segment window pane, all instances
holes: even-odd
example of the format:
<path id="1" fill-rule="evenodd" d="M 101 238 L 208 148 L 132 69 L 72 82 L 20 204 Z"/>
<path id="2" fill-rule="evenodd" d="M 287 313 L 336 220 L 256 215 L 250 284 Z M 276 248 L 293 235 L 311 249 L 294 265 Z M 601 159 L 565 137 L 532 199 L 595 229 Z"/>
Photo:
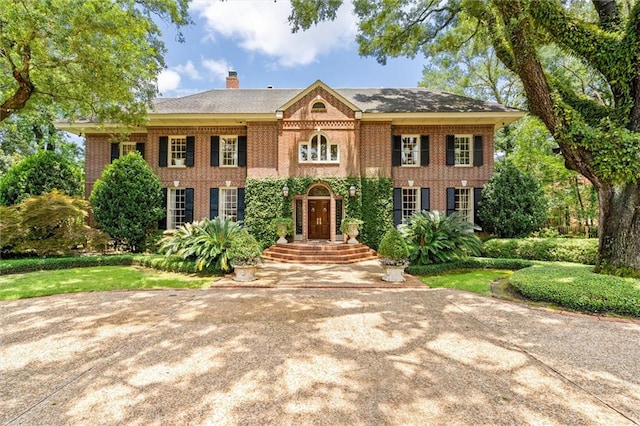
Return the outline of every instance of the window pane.
<path id="1" fill-rule="evenodd" d="M 454 145 L 455 151 L 455 165 L 470 165 L 471 143 L 471 138 L 468 136 L 456 136 Z"/>
<path id="2" fill-rule="evenodd" d="M 473 212 L 471 196 L 471 188 L 456 188 L 455 193 L 456 209 L 460 214 L 461 216 L 465 217 L 468 222 L 473 222 Z"/>
<path id="3" fill-rule="evenodd" d="M 184 224 L 185 217 L 185 213 L 186 189 L 169 189 L 168 199 L 169 203 L 168 208 L 168 229 L 175 229 L 179 227 Z"/>
<path id="4" fill-rule="evenodd" d="M 402 165 L 419 165 L 419 153 L 418 138 L 414 136 L 402 136 L 402 150 L 401 155 L 402 161 Z"/>
<path id="5" fill-rule="evenodd" d="M 120 156 L 122 156 L 126 155 L 131 152 L 135 152 L 136 150 L 136 144 L 134 143 L 129 142 L 125 142 L 120 144 Z"/>
<path id="6" fill-rule="evenodd" d="M 186 137 L 170 137 L 170 151 L 171 165 L 178 166 L 183 166 L 186 158 Z"/>
<path id="7" fill-rule="evenodd" d="M 309 161 L 308 154 L 308 145 L 306 144 L 301 144 L 300 147 L 299 157 L 301 162 L 305 162 Z"/>
<path id="8" fill-rule="evenodd" d="M 327 142 L 325 137 L 321 135 L 320 140 L 320 161 L 327 161 Z"/>
<path id="9" fill-rule="evenodd" d="M 220 202 L 221 200 L 219 216 L 223 219 L 228 218 L 235 221 L 237 220 L 237 188 L 221 188 L 220 191 Z"/>
<path id="10" fill-rule="evenodd" d="M 222 166 L 237 166 L 237 150 L 238 146 L 237 141 L 237 137 L 225 137 L 227 136 L 221 138 L 220 148 L 221 150 Z"/>
<path id="11" fill-rule="evenodd" d="M 295 204 L 296 206 L 295 217 L 296 221 L 295 223 L 296 231 L 295 231 L 297 235 L 301 235 L 303 231 L 303 208 L 302 206 L 303 204 L 301 199 L 297 199 Z"/>
<path id="12" fill-rule="evenodd" d="M 411 215 L 418 210 L 418 188 L 402 188 L 402 219 L 403 223 L 406 223 Z"/>
<path id="13" fill-rule="evenodd" d="M 314 136 L 311 142 L 311 161 L 318 161 L 318 137 Z"/>
<path id="14" fill-rule="evenodd" d="M 331 161 L 338 161 L 338 145 L 333 144 L 332 146 L 331 144 Z"/>

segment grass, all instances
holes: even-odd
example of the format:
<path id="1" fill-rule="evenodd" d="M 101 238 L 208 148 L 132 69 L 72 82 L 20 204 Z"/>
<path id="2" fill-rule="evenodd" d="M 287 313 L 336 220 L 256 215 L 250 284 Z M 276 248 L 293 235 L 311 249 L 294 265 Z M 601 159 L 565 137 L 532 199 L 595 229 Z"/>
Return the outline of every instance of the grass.
<path id="1" fill-rule="evenodd" d="M 483 295 L 488 296 L 492 295 L 491 285 L 494 281 L 507 278 L 514 271 L 506 270 L 473 270 L 451 271 L 440 275 L 428 276 L 423 276 L 419 279 L 431 288 L 450 288 L 473 292 Z"/>
<path id="2" fill-rule="evenodd" d="M 9 300 L 68 293 L 136 289 L 179 288 L 208 288 L 214 278 L 164 272 L 135 266 L 102 266 L 98 267 L 77 268 L 0 276 L 0 300 Z"/>

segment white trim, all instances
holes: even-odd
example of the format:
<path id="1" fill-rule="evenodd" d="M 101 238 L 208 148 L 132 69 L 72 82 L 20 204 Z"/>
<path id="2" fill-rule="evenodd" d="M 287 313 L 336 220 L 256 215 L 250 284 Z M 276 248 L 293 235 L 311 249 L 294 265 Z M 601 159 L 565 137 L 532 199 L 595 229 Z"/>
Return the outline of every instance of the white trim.
<path id="1" fill-rule="evenodd" d="M 474 223 L 474 192 L 472 187 L 455 187 L 454 197 L 455 205 L 455 211 L 460 212 L 464 212 L 458 208 L 458 191 L 463 191 L 467 192 L 467 207 L 464 211 L 466 212 L 465 217 L 467 222 Z"/>
<path id="2" fill-rule="evenodd" d="M 167 230 L 173 230 L 177 228 L 181 225 L 185 223 L 184 221 L 186 217 L 186 188 L 167 188 L 167 204 L 166 208 L 167 226 Z M 172 195 L 177 193 L 177 191 L 183 191 L 182 198 L 183 196 L 183 203 L 184 205 L 182 209 L 182 221 L 177 226 L 176 216 L 177 216 L 176 212 L 180 211 L 173 205 L 176 201 Z"/>
<path id="3" fill-rule="evenodd" d="M 327 135 L 323 132 L 314 132 L 308 140 L 298 142 L 298 164 L 340 164 L 340 144 L 337 142 L 331 142 Z M 332 146 L 335 146 L 337 150 L 337 160 L 314 160 L 310 159 L 311 155 L 311 146 L 313 138 L 319 138 L 323 137 L 326 142 L 327 148 L 327 158 L 331 158 L 331 150 Z M 306 145 L 307 155 L 307 160 L 303 160 L 302 153 L 302 147 Z M 320 147 L 318 146 L 316 153 L 317 158 L 320 158 Z M 320 140 L 319 144 L 321 144 Z"/>
<path id="4" fill-rule="evenodd" d="M 406 216 L 404 214 L 405 211 L 404 206 L 404 190 L 410 190 L 415 191 L 415 208 L 413 211 L 413 213 L 421 211 L 421 187 L 412 186 L 410 187 L 401 187 L 401 207 L 402 223 L 406 223 L 405 219 L 407 219 L 412 215 Z"/>
<path id="5" fill-rule="evenodd" d="M 421 140 L 420 135 L 410 134 L 400 134 L 401 146 L 401 162 L 400 166 L 409 168 L 416 167 L 421 167 Z M 415 151 L 417 151 L 414 160 L 414 164 L 403 164 L 404 160 L 404 138 L 415 138 Z"/>
<path id="6" fill-rule="evenodd" d="M 238 168 L 239 139 L 239 135 L 220 135 L 219 138 L 218 151 L 219 149 L 219 167 L 224 168 Z M 234 162 L 236 164 L 231 165 L 227 165 L 223 164 L 224 160 L 224 156 L 222 147 L 223 143 L 223 139 L 235 139 L 235 143 Z"/>
<path id="7" fill-rule="evenodd" d="M 137 151 L 136 146 L 137 142 L 127 141 L 125 142 L 120 142 L 119 145 L 119 158 L 122 157 L 130 152 L 133 152 Z M 133 149 L 126 153 L 123 152 L 125 146 L 131 147 L 132 145 Z"/>
<path id="8" fill-rule="evenodd" d="M 219 187 L 218 205 L 218 216 L 222 219 L 229 217 L 235 217 L 235 221 L 237 221 L 238 209 L 238 201 L 239 203 L 237 187 Z M 229 191 L 235 191 L 235 214 L 229 215 L 227 216 L 223 214 L 226 209 L 226 198 L 223 194 Z"/>
<path id="9" fill-rule="evenodd" d="M 187 144 L 187 135 L 168 135 L 167 160 L 167 167 L 172 168 L 186 168 Z M 173 141 L 177 139 L 184 139 L 184 157 L 173 159 Z M 179 163 L 182 162 L 182 164 Z"/>
<path id="10" fill-rule="evenodd" d="M 470 134 L 454 134 L 454 167 L 473 167 L 474 161 L 474 135 Z M 456 144 L 457 140 L 463 138 L 469 138 L 469 164 L 457 164 L 456 161 L 457 156 L 456 155 Z"/>

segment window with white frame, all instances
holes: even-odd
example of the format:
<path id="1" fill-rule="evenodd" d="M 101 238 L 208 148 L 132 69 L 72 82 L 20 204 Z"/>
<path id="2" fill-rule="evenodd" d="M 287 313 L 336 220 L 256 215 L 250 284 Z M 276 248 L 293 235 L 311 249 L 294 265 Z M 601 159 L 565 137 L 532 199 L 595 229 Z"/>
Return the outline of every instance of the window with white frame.
<path id="1" fill-rule="evenodd" d="M 119 157 L 123 157 L 123 156 L 136 151 L 136 143 L 134 142 L 121 142 L 119 145 Z"/>
<path id="2" fill-rule="evenodd" d="M 167 196 L 167 229 L 175 229 L 184 224 L 186 211 L 185 207 L 186 197 L 186 189 L 175 189 L 169 188 Z"/>
<path id="3" fill-rule="evenodd" d="M 473 193 L 472 188 L 455 188 L 455 209 L 461 216 L 465 218 L 467 222 L 473 223 L 474 219 L 473 202 Z"/>
<path id="4" fill-rule="evenodd" d="M 402 145 L 401 148 L 401 152 L 402 166 L 420 166 L 420 157 L 419 159 L 420 152 L 419 137 L 414 135 L 407 136 L 403 135 L 401 138 Z"/>
<path id="5" fill-rule="evenodd" d="M 402 223 L 407 223 L 409 218 L 415 212 L 419 211 L 420 202 L 419 197 L 419 188 L 410 187 L 412 188 L 402 188 Z"/>
<path id="6" fill-rule="evenodd" d="M 225 219 L 228 218 L 235 221 L 237 220 L 237 209 L 238 203 L 237 188 L 220 188 L 219 218 Z"/>
<path id="7" fill-rule="evenodd" d="M 300 143 L 299 146 L 299 162 L 304 163 L 312 162 L 333 163 L 339 162 L 339 151 L 338 144 L 329 142 L 325 136 L 321 134 L 315 134 L 309 141 Z"/>
<path id="8" fill-rule="evenodd" d="M 472 141 L 472 135 L 455 135 L 454 142 L 454 164 L 457 166 L 466 166 L 471 165 Z"/>
<path id="9" fill-rule="evenodd" d="M 186 136 L 169 136 L 169 154 L 170 166 L 175 167 L 181 167 L 185 166 L 186 157 L 187 151 L 187 140 Z"/>
<path id="10" fill-rule="evenodd" d="M 227 166 L 229 167 L 238 165 L 238 136 L 220 136 L 220 150 L 221 166 Z"/>

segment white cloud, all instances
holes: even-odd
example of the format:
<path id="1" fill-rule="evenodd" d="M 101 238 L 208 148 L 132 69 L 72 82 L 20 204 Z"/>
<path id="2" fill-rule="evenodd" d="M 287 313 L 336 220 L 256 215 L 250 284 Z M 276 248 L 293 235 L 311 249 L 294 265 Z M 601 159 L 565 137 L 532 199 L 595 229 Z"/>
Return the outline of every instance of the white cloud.
<path id="1" fill-rule="evenodd" d="M 180 74 L 173 70 L 169 69 L 164 69 L 166 70 L 161 71 L 157 79 L 158 89 L 161 94 L 165 95 L 169 92 L 175 90 L 179 87 L 181 80 Z"/>
<path id="2" fill-rule="evenodd" d="M 286 67 L 311 64 L 320 56 L 336 49 L 341 49 L 353 43 L 357 27 L 355 16 L 347 9 L 352 4 L 348 2 L 339 9 L 336 21 L 322 23 L 304 32 L 292 34 L 287 19 L 290 13 L 290 3 L 286 1 L 274 2 L 238 1 L 214 2 L 206 0 L 196 0 L 190 7 L 204 18 L 211 38 L 215 40 L 217 35 L 237 40 L 241 48 L 247 51 L 260 53 L 274 58 L 279 65 Z"/>
<path id="3" fill-rule="evenodd" d="M 201 62 L 203 67 L 210 72 L 211 76 L 216 80 L 220 80 L 225 81 L 228 74 L 228 71 L 233 69 L 229 63 L 224 59 L 219 60 L 202 58 Z"/>
<path id="4" fill-rule="evenodd" d="M 173 67 L 171 69 L 179 73 L 179 74 L 188 76 L 191 80 L 198 80 L 202 79 L 202 78 L 199 72 L 195 67 L 192 61 L 190 59 L 186 64 Z"/>

